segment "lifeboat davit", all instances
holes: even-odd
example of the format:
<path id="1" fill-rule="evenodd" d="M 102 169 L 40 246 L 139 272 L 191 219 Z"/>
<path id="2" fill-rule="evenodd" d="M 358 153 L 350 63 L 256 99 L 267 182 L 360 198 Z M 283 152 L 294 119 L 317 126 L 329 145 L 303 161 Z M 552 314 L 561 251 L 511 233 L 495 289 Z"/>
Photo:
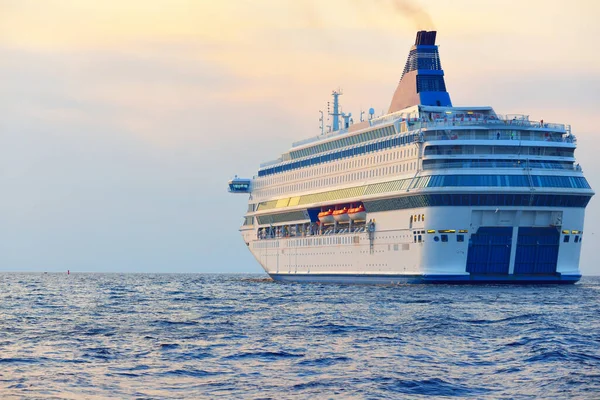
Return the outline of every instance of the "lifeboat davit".
<path id="1" fill-rule="evenodd" d="M 348 215 L 348 210 L 345 206 L 343 209 L 333 211 L 333 218 L 338 222 L 347 222 L 351 219 Z"/>
<path id="2" fill-rule="evenodd" d="M 350 218 L 354 221 L 362 221 L 366 220 L 366 214 L 363 204 L 358 207 L 349 209 L 347 213 L 349 217 Z"/>
<path id="3" fill-rule="evenodd" d="M 333 212 L 330 208 L 329 210 L 321 212 L 318 215 L 319 221 L 323 224 L 333 224 L 334 222 Z"/>

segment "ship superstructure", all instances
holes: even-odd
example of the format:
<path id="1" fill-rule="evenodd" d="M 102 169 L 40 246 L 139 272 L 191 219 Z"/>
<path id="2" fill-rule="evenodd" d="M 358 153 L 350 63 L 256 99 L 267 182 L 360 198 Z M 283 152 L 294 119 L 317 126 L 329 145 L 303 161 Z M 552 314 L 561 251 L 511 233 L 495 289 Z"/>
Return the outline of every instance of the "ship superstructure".
<path id="1" fill-rule="evenodd" d="M 387 115 L 375 117 L 371 109 L 369 120 L 353 123 L 350 116 L 338 112 L 338 92 L 334 92 L 333 131 L 295 143 L 278 159 L 261 165 L 254 179 L 235 178 L 229 182 L 230 193 L 250 193 L 248 208 L 240 231 L 248 248 L 267 273 L 276 280 L 290 281 L 379 283 L 424 282 L 510 282 L 573 283 L 580 279 L 579 260 L 582 242 L 585 207 L 594 194 L 575 159 L 576 140 L 569 125 L 529 120 L 527 115 L 499 115 L 490 107 L 454 107 L 447 92 L 434 32 L 420 31 L 411 50 Z"/>

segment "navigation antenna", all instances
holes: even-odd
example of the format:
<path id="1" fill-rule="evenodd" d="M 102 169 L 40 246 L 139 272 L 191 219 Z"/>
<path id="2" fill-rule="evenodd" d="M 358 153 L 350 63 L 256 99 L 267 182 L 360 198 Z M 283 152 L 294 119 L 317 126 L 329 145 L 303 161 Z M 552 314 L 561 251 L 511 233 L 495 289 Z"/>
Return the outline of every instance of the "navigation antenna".
<path id="1" fill-rule="evenodd" d="M 324 114 L 322 110 L 319 110 L 320 115 L 321 115 L 319 119 L 320 125 L 319 127 L 321 131 L 321 135 L 324 135 Z"/>
<path id="2" fill-rule="evenodd" d="M 333 112 L 328 113 L 333 117 L 332 126 L 333 124 L 332 129 L 334 131 L 338 131 L 339 129 L 339 118 L 341 114 L 339 110 L 339 96 L 343 94 L 340 88 L 336 91 L 335 89 L 332 93 L 333 99 Z"/>

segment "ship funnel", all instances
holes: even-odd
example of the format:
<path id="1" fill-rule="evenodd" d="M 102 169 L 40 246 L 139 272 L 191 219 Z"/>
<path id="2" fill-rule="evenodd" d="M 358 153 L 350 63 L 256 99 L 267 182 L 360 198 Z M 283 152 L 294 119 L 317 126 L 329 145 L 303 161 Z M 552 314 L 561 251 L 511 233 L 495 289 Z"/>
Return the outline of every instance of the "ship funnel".
<path id="1" fill-rule="evenodd" d="M 400 81 L 392 99 L 388 113 L 392 113 L 416 105 L 441 106 L 452 106 L 449 94 L 446 90 L 444 78 L 444 73 L 442 69 L 438 51 L 438 47 L 435 43 L 437 31 L 417 31 L 415 43 L 410 50 L 406 64 Z"/>

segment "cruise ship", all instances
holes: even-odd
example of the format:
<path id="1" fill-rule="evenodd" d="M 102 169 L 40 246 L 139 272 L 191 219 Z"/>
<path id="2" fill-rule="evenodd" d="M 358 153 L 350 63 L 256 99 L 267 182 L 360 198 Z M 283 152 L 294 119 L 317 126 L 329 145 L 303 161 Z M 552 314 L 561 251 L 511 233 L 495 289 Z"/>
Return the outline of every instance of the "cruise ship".
<path id="1" fill-rule="evenodd" d="M 249 194 L 248 207 L 240 230 L 244 243 L 261 266 L 275 281 L 391 284 L 414 283 L 575 283 L 581 278 L 579 262 L 584 233 L 584 215 L 586 206 L 594 194 L 574 156 L 577 141 L 569 125 L 547 121 L 531 121 L 527 115 L 501 115 L 488 106 L 453 106 L 445 82 L 434 31 L 418 31 L 387 113 L 376 117 L 372 108 L 359 122 L 340 110 L 338 90 L 333 92 L 330 130 L 295 143 L 277 159 L 261 165 L 256 176 L 250 179 L 235 177 L 228 184 L 230 193 Z"/>

